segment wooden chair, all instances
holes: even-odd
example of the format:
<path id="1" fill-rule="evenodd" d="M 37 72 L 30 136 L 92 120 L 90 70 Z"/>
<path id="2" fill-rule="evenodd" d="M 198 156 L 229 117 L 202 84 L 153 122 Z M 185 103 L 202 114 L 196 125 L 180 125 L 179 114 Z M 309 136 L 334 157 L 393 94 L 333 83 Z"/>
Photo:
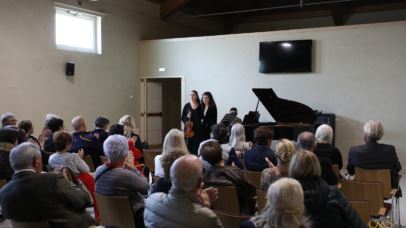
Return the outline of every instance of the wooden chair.
<path id="1" fill-rule="evenodd" d="M 250 216 L 246 215 L 235 215 L 226 213 L 219 211 L 215 211 L 215 212 L 225 228 L 233 228 L 240 227 L 240 225 L 242 222 L 247 220 L 250 219 Z"/>
<path id="2" fill-rule="evenodd" d="M 342 180 L 341 186 L 341 190 L 344 194 L 347 200 L 352 201 L 368 201 L 370 206 L 370 215 L 379 216 L 384 216 L 386 211 L 384 207 L 383 192 L 382 183 L 376 182 L 360 182 L 356 181 Z"/>
<path id="3" fill-rule="evenodd" d="M 83 158 L 83 159 L 89 167 L 90 171 L 90 172 L 94 172 L 95 170 L 95 169 L 91 155 L 87 154 L 89 155 L 85 155 Z"/>
<path id="4" fill-rule="evenodd" d="M 133 216 L 133 212 L 128 197 L 120 196 L 105 196 L 95 193 L 97 203 L 99 211 L 100 217 L 100 225 L 113 225 L 118 227 L 129 228 L 135 227 L 135 222 Z"/>
<path id="5" fill-rule="evenodd" d="M 240 214 L 239 202 L 236 190 L 237 189 L 233 186 L 213 186 L 217 188 L 218 188 L 219 194 L 219 196 L 217 200 L 212 203 L 212 208 L 215 210 L 220 211 L 231 214 Z"/>
<path id="6" fill-rule="evenodd" d="M 370 214 L 371 216 L 370 210 L 370 206 L 369 201 L 348 201 L 357 212 L 360 216 L 362 220 L 365 224 L 368 224 L 370 220 Z"/>
<path id="7" fill-rule="evenodd" d="M 390 198 L 395 195 L 397 189 L 392 189 L 391 184 L 391 177 L 390 170 L 388 169 L 364 169 L 357 167 L 355 167 L 355 179 L 356 181 L 367 182 L 381 182 L 383 185 L 383 193 L 385 198 Z"/>
<path id="8" fill-rule="evenodd" d="M 243 172 L 246 176 L 249 182 L 258 189 L 261 189 L 261 174 L 263 173 L 259 172 L 246 170 L 243 170 Z"/>
<path id="9" fill-rule="evenodd" d="M 155 172 L 155 167 L 154 158 L 158 155 L 162 153 L 163 152 L 159 149 L 144 149 L 143 151 L 144 161 L 145 159 L 145 164 L 152 173 Z"/>
<path id="10" fill-rule="evenodd" d="M 339 182 L 340 182 L 341 177 L 339 171 L 340 170 L 338 164 L 332 164 L 332 169 L 334 173 L 337 177 Z"/>
<path id="11" fill-rule="evenodd" d="M 259 212 L 266 206 L 267 200 L 266 196 L 266 192 L 259 189 L 256 189 L 257 201 L 257 211 Z"/>
<path id="12" fill-rule="evenodd" d="M 15 228 L 48 228 L 50 227 L 47 221 L 35 222 L 20 222 L 12 220 L 11 221 L 12 227 Z"/>

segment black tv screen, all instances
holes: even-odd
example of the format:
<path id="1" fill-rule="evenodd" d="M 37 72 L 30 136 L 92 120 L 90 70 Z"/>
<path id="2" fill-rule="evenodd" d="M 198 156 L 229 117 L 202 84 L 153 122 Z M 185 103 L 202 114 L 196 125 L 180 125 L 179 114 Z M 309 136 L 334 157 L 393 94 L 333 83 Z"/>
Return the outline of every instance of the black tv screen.
<path id="1" fill-rule="evenodd" d="M 311 72 L 312 70 L 312 40 L 293 40 L 289 41 L 282 41 L 264 42 L 260 42 L 260 53 L 259 57 L 260 63 L 260 73 L 270 73 Z"/>

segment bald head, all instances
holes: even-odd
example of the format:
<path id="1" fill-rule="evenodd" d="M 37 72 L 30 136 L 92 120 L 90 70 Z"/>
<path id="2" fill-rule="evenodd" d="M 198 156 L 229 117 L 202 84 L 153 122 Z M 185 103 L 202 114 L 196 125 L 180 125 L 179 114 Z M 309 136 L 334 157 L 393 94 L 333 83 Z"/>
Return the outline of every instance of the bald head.
<path id="1" fill-rule="evenodd" d="M 314 152 L 315 147 L 316 143 L 314 134 L 310 132 L 306 131 L 299 134 L 297 140 L 297 145 L 298 145 L 300 149 L 307 150 Z"/>
<path id="2" fill-rule="evenodd" d="M 173 164 L 170 169 L 170 177 L 172 182 L 172 186 L 174 189 L 186 192 L 190 192 L 195 190 L 200 186 L 201 176 L 203 171 L 202 162 L 199 158 L 194 155 L 184 155 L 176 160 Z"/>
<path id="3" fill-rule="evenodd" d="M 84 119 L 82 116 L 77 116 L 72 119 L 72 127 L 75 132 L 82 131 L 86 131 L 86 127 Z"/>

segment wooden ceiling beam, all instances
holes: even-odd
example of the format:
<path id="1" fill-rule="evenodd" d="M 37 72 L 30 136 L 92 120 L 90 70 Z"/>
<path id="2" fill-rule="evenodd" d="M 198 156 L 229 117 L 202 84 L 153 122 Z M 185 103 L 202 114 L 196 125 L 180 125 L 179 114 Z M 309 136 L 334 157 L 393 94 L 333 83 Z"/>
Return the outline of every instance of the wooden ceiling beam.
<path id="1" fill-rule="evenodd" d="M 160 10 L 160 17 L 162 20 L 167 18 L 174 13 L 183 6 L 191 0 L 165 0 L 165 1 L 161 3 Z"/>

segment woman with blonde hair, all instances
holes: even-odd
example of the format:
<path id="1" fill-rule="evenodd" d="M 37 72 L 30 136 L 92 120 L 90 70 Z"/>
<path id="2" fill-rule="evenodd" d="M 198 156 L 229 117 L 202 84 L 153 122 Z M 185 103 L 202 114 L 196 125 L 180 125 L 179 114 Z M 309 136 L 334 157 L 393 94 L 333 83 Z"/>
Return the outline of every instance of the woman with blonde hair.
<path id="1" fill-rule="evenodd" d="M 177 129 L 171 129 L 166 135 L 164 139 L 162 150 L 162 154 L 157 156 L 154 158 L 155 166 L 155 176 L 159 177 L 160 178 L 164 177 L 164 171 L 162 166 L 161 159 L 162 156 L 166 156 L 166 154 L 169 154 L 172 149 L 175 148 L 180 148 L 185 151 L 187 152 L 188 151 L 184 138 L 184 132 Z"/>
<path id="2" fill-rule="evenodd" d="M 250 227 L 273 228 L 304 228 L 311 227 L 310 223 L 304 214 L 305 209 L 304 204 L 304 197 L 302 188 L 299 182 L 291 178 L 282 178 L 272 183 L 267 192 L 267 203 L 264 209 L 256 216 L 249 221 L 243 223 L 242 227 L 246 228 Z"/>
<path id="3" fill-rule="evenodd" d="M 316 228 L 328 227 L 333 228 L 350 228 L 361 228 L 366 227 L 358 214 L 347 201 L 339 190 L 334 186 L 328 185 L 321 177 L 321 169 L 319 160 L 316 155 L 312 152 L 304 150 L 305 151 L 298 151 L 293 157 L 290 163 L 289 170 L 289 177 L 294 178 L 300 182 L 304 193 L 306 211 L 312 220 L 312 226 Z"/>
<path id="4" fill-rule="evenodd" d="M 269 161 L 270 168 L 267 168 L 262 171 L 261 180 L 261 189 L 266 192 L 270 184 L 282 177 L 287 177 L 288 175 L 289 163 L 295 152 L 295 146 L 293 142 L 287 139 L 283 139 L 278 142 L 276 149 L 275 154 L 277 161 L 277 165 L 275 166 Z"/>

